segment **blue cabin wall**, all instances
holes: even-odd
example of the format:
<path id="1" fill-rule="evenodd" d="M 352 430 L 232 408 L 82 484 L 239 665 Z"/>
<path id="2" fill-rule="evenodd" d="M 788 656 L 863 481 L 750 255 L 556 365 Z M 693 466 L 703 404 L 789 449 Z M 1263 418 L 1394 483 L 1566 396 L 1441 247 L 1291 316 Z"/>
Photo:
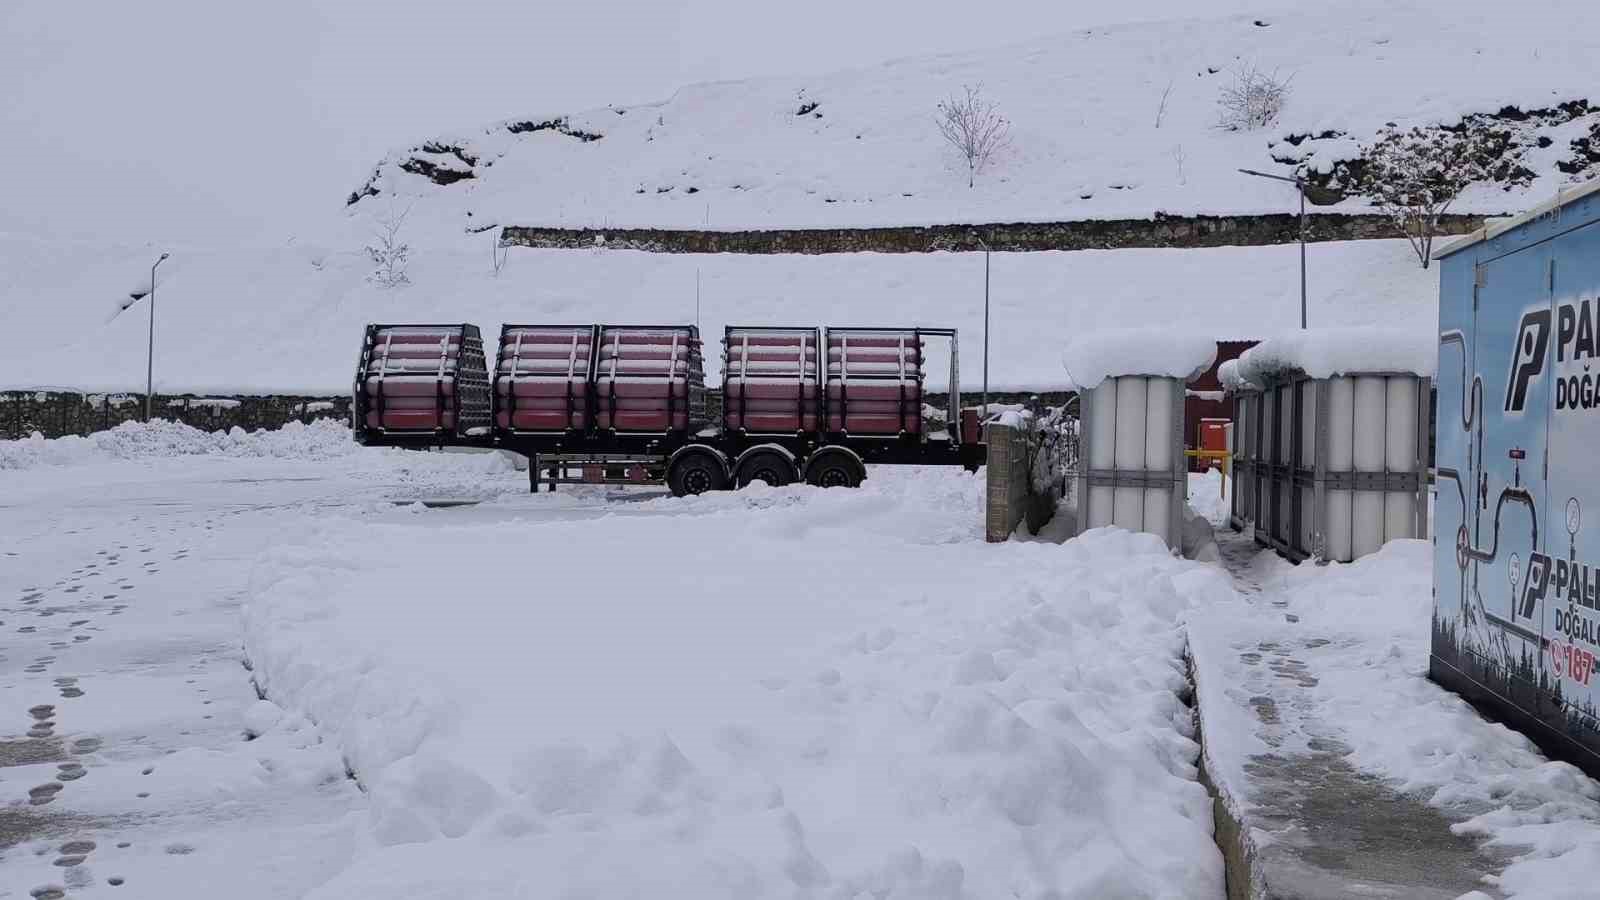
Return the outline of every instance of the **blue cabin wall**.
<path id="1" fill-rule="evenodd" d="M 1600 774 L 1600 481 L 1591 475 L 1600 460 L 1600 210 L 1600 193 L 1592 191 L 1487 238 L 1446 253 L 1440 261 L 1433 634 L 1429 676 L 1518 727 L 1555 754 Z"/>

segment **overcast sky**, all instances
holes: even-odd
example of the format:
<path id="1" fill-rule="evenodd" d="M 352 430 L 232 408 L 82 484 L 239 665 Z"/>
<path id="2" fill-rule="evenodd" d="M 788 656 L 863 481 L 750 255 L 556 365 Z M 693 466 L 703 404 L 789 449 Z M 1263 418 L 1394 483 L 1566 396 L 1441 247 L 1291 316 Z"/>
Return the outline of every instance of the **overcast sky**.
<path id="1" fill-rule="evenodd" d="M 0 231 L 127 240 L 204 242 L 281 240 L 310 217 L 332 213 L 388 148 L 496 119 L 663 99 L 684 83 L 765 75 L 806 75 L 908 55 L 1002 45 L 1049 33 L 1108 22 L 1213 15 L 1294 5 L 1295 0 L 985 0 L 811 0 L 782 4 L 757 0 L 616 0 L 600 3 L 547 0 L 142 0 L 0 0 Z"/>

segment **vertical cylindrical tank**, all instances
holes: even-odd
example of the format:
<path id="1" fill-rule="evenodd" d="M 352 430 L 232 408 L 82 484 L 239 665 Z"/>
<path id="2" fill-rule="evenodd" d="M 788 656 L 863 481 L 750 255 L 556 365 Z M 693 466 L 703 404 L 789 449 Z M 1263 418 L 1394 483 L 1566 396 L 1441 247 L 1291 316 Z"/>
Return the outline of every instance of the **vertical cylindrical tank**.
<path id="1" fill-rule="evenodd" d="M 1185 495 L 1181 416 L 1183 380 L 1163 376 L 1127 375 L 1106 378 L 1083 395 L 1080 403 L 1085 412 L 1083 424 L 1088 451 L 1087 463 L 1079 476 L 1079 526 L 1085 529 L 1111 525 L 1155 534 L 1174 547 L 1181 533 L 1181 500 Z"/>
<path id="2" fill-rule="evenodd" d="M 1294 354 L 1279 348 L 1266 356 L 1279 366 L 1250 368 L 1249 352 L 1241 364 L 1262 384 L 1259 425 L 1263 433 L 1257 462 L 1254 528 L 1257 542 L 1295 560 L 1316 557 L 1334 561 L 1348 561 L 1378 550 L 1388 540 L 1426 536 L 1427 515 L 1422 505 L 1426 487 L 1422 479 L 1427 453 L 1426 404 L 1430 389 L 1429 378 L 1412 373 L 1355 371 L 1314 378 L 1281 362 Z"/>

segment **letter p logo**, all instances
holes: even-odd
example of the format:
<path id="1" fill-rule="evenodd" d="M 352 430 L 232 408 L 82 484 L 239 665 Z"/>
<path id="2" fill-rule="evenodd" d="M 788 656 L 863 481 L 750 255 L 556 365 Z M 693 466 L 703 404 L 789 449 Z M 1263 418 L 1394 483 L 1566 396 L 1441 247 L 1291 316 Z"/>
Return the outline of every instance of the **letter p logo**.
<path id="1" fill-rule="evenodd" d="M 1529 310 L 1521 319 L 1513 349 L 1511 367 L 1504 408 L 1505 412 L 1519 412 L 1523 410 L 1531 381 L 1542 373 L 1546 361 L 1551 315 L 1549 308 Z"/>

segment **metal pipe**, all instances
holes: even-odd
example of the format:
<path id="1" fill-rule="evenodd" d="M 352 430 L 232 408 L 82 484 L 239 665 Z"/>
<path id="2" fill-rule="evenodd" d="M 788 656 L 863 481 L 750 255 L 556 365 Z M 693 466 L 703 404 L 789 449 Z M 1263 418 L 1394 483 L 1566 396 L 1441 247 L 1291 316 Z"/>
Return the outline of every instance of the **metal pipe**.
<path id="1" fill-rule="evenodd" d="M 164 251 L 152 266 L 151 271 L 151 281 L 149 297 L 149 326 L 147 350 L 147 384 L 144 408 L 144 421 L 149 423 L 152 413 L 153 387 L 153 348 L 156 293 L 156 271 L 160 264 L 170 256 Z"/>

